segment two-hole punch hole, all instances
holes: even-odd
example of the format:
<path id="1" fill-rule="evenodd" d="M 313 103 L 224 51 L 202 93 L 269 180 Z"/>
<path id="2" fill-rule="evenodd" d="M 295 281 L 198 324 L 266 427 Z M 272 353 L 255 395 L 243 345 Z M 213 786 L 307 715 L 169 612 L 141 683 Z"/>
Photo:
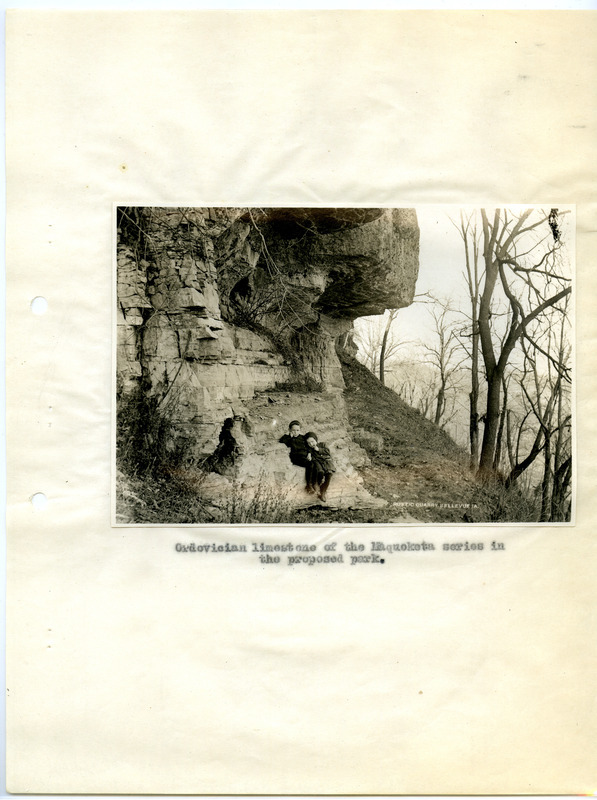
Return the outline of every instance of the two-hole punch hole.
<path id="1" fill-rule="evenodd" d="M 43 493 L 37 491 L 30 499 L 31 503 L 33 507 L 36 511 L 43 511 L 47 507 L 48 501 L 47 496 Z"/>
<path id="2" fill-rule="evenodd" d="M 30 308 L 33 314 L 38 315 L 42 315 L 46 313 L 48 308 L 48 303 L 46 299 L 41 296 L 37 296 L 32 300 L 30 304 Z"/>

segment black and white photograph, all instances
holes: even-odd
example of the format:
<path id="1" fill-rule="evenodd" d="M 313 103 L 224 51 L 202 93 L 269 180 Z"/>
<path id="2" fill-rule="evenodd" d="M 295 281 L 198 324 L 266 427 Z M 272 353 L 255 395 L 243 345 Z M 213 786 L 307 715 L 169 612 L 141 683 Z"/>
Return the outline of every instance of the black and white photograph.
<path id="1" fill-rule="evenodd" d="M 573 510 L 573 334 L 574 206 L 268 207 L 117 206 L 116 220 L 115 524 L 395 524 L 570 523 Z"/>
<path id="2" fill-rule="evenodd" d="M 7 381 L 6 791 L 16 796 L 356 797 L 589 796 L 595 789 L 595 749 L 597 397 L 596 143 L 597 19 L 595 11 L 420 8 L 193 9 L 10 9 L 6 17 L 7 215 L 6 347 Z"/>

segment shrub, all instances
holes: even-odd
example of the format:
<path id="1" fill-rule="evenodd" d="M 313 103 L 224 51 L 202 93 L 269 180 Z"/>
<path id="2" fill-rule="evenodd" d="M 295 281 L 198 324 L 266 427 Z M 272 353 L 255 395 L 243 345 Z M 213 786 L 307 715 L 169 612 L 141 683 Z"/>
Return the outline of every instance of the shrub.
<path id="1" fill-rule="evenodd" d="M 134 523 L 208 523 L 214 521 L 214 515 L 200 493 L 200 488 L 207 475 L 194 465 L 188 441 L 178 435 L 172 420 L 177 403 L 173 397 L 167 406 L 161 405 L 157 397 L 146 396 L 140 388 L 133 395 L 120 396 L 117 401 L 117 447 L 116 456 L 118 471 L 116 492 L 117 516 Z"/>
<path id="2" fill-rule="evenodd" d="M 140 387 L 134 394 L 119 397 L 117 401 L 117 416 L 116 437 L 117 461 L 120 468 L 129 475 L 145 476 L 149 474 L 158 475 L 171 472 L 188 460 L 187 445 L 177 434 L 172 422 L 173 402 L 166 408 L 160 406 L 159 398 L 152 396 L 147 396 Z"/>
<path id="3" fill-rule="evenodd" d="M 232 482 L 230 493 L 221 509 L 222 521 L 231 524 L 255 523 L 266 524 L 278 524 L 292 521 L 293 512 L 289 507 L 284 493 L 278 486 L 267 481 L 265 474 L 262 474 L 255 489 L 250 489 L 237 481 Z"/>
<path id="4" fill-rule="evenodd" d="M 498 477 L 492 477 L 482 481 L 477 485 L 474 500 L 481 508 L 482 519 L 475 521 L 486 522 L 534 522 L 538 520 L 538 511 L 533 498 L 528 496 L 515 485 L 507 487 L 502 479 Z"/>

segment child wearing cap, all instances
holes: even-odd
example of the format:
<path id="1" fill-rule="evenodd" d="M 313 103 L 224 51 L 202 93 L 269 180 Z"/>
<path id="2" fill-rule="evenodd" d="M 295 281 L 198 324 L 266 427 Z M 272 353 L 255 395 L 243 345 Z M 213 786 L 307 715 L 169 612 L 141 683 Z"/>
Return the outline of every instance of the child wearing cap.
<path id="1" fill-rule="evenodd" d="M 313 473 L 313 484 L 319 487 L 319 498 L 325 502 L 326 498 L 326 493 L 330 483 L 332 474 L 335 472 L 335 466 L 329 449 L 323 441 L 319 441 L 317 436 L 314 432 L 310 431 L 304 435 L 309 456 L 314 466 Z"/>
<path id="2" fill-rule="evenodd" d="M 314 472 L 314 465 L 308 449 L 305 436 L 300 433 L 301 424 L 298 420 L 294 420 L 289 423 L 289 432 L 280 437 L 279 442 L 285 444 L 290 450 L 289 456 L 292 464 L 305 468 L 306 486 L 306 491 L 313 494 L 316 490 L 313 484 Z"/>

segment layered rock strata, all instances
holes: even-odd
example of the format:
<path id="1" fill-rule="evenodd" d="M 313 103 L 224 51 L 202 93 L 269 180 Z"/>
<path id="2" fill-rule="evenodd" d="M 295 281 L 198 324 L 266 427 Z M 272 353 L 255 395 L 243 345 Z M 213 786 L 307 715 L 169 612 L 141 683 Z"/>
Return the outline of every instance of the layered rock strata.
<path id="1" fill-rule="evenodd" d="M 282 487 L 295 486 L 297 501 L 302 502 L 300 470 L 289 464 L 287 449 L 277 442 L 291 419 L 300 418 L 305 430 L 314 429 L 333 450 L 339 467 L 328 496 L 345 504 L 364 501 L 356 468 L 366 457 L 351 435 L 343 403 L 343 383 L 336 347 L 349 345 L 353 319 L 412 303 L 418 267 L 418 229 L 415 212 L 409 209 L 121 208 L 118 213 L 118 391 L 122 398 L 137 392 L 154 399 L 171 424 L 172 436 L 196 466 L 216 449 L 225 418 L 236 418 L 235 430 L 239 440 L 238 457 L 231 475 L 218 475 L 214 470 L 209 482 L 216 495 L 234 480 L 253 485 L 266 480 Z"/>

